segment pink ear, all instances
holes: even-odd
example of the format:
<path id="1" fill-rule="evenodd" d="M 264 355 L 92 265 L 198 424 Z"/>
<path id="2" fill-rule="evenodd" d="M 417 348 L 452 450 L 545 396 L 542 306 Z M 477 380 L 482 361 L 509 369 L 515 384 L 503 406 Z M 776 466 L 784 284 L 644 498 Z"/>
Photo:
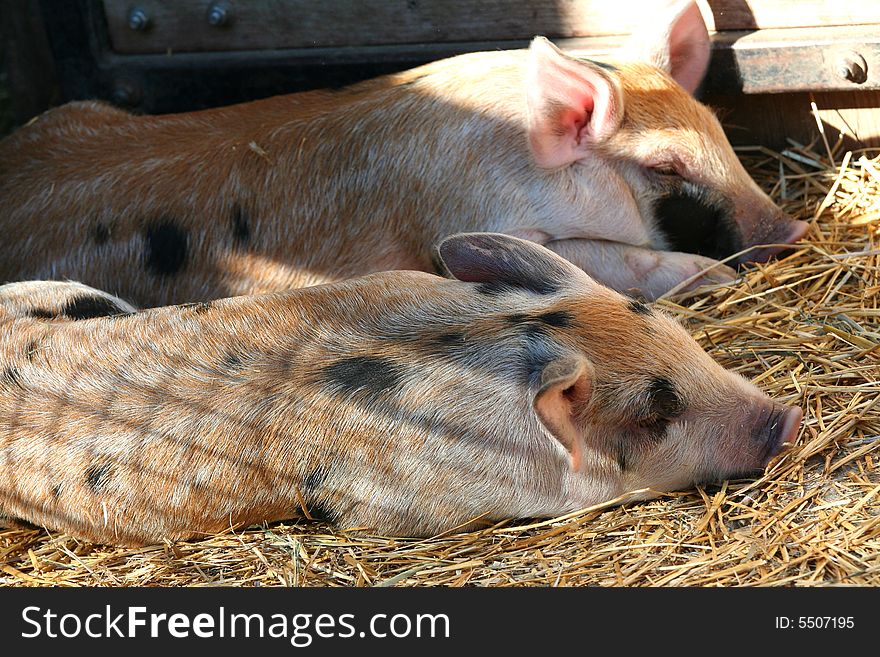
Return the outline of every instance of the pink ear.
<path id="1" fill-rule="evenodd" d="M 682 12 L 675 16 L 670 29 L 668 43 L 668 71 L 675 80 L 691 94 L 695 91 L 705 75 L 710 59 L 710 44 L 707 29 L 699 9 L 694 2 L 689 2 Z"/>
<path id="2" fill-rule="evenodd" d="M 625 58 L 637 59 L 654 64 L 668 73 L 692 95 L 706 74 L 711 54 L 709 35 L 699 8 L 693 0 L 665 0 L 656 19 L 645 22 L 644 27 L 633 33 L 622 50 Z"/>
<path id="3" fill-rule="evenodd" d="M 543 37 L 537 37 L 531 42 L 526 79 L 529 142 L 536 163 L 543 168 L 555 168 L 569 165 L 587 155 L 592 145 L 608 138 L 619 126 L 623 108 L 619 91 L 611 78 L 598 65 L 568 57 Z"/>
<path id="4" fill-rule="evenodd" d="M 574 471 L 579 471 L 583 460 L 581 440 L 574 418 L 577 411 L 589 401 L 594 373 L 592 365 L 582 354 L 572 354 L 567 356 L 563 356 L 545 365 L 541 374 L 540 387 L 534 399 L 533 406 L 542 423 L 567 450 L 571 458 L 571 466 Z"/>

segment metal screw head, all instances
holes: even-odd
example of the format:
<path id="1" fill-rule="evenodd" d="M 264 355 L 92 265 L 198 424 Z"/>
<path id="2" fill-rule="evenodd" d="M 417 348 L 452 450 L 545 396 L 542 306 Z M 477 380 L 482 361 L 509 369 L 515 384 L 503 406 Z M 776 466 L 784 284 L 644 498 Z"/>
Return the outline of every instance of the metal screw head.
<path id="1" fill-rule="evenodd" d="M 139 89 L 131 80 L 121 79 L 115 82 L 112 93 L 112 101 L 115 105 L 125 107 L 134 107 L 141 101 L 141 94 Z"/>
<path id="2" fill-rule="evenodd" d="M 146 11 L 141 8 L 136 7 L 131 10 L 128 16 L 128 25 L 130 29 L 137 31 L 142 31 L 147 29 L 150 24 L 150 18 Z"/>
<path id="3" fill-rule="evenodd" d="M 868 69 L 866 60 L 858 53 L 854 51 L 851 51 L 843 54 L 837 62 L 836 73 L 840 78 L 856 84 L 862 84 L 867 81 L 868 75 Z"/>
<path id="4" fill-rule="evenodd" d="M 230 21 L 231 17 L 231 11 L 225 3 L 214 3 L 208 8 L 207 20 L 210 25 L 216 27 L 226 26 Z"/>

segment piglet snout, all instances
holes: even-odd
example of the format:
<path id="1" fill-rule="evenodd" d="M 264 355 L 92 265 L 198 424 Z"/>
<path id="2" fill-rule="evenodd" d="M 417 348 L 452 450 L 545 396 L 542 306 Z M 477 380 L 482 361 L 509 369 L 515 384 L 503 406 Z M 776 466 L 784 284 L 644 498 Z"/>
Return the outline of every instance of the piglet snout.
<path id="1" fill-rule="evenodd" d="M 772 402 L 758 411 L 752 434 L 752 438 L 757 447 L 762 466 L 765 466 L 770 459 L 781 451 L 785 445 L 793 444 L 798 435 L 804 411 L 797 407 L 792 407 Z"/>
<path id="2" fill-rule="evenodd" d="M 759 263 L 768 261 L 771 257 L 783 255 L 790 251 L 791 247 L 785 245 L 792 245 L 802 239 L 809 230 L 809 224 L 803 221 L 793 219 L 784 213 L 778 211 L 772 221 L 765 222 L 768 227 L 758 231 L 760 235 L 753 235 L 749 241 L 753 244 L 770 244 L 774 246 L 761 246 L 745 253 L 736 260 L 737 264 L 752 262 Z"/>

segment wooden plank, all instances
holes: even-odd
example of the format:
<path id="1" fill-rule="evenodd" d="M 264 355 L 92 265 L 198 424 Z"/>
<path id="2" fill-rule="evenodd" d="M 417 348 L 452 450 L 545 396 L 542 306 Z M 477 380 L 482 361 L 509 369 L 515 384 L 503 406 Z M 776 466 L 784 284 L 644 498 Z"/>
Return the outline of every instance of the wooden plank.
<path id="1" fill-rule="evenodd" d="M 711 90 L 738 90 L 748 94 L 773 92 L 855 90 L 880 89 L 880 25 L 869 26 L 773 29 L 765 29 L 749 33 L 741 32 L 721 32 L 713 35 L 713 52 L 707 88 Z"/>
<path id="2" fill-rule="evenodd" d="M 365 0 L 358 2 L 343 0 L 266 0 L 234 4 L 229 22 L 224 27 L 212 27 L 207 21 L 208 3 L 200 0 L 181 0 L 171 3 L 160 0 L 140 0 L 137 5 L 149 19 L 149 29 L 133 30 L 127 24 L 132 3 L 125 0 L 104 0 L 107 23 L 114 51 L 122 53 L 140 53 L 172 51 L 241 50 L 288 48 L 364 46 L 390 44 L 525 39 L 539 33 L 553 37 L 589 34 L 591 25 L 602 24 L 605 30 L 620 34 L 629 31 L 628 16 L 609 13 L 604 3 L 560 2 L 545 0 L 526 2 L 519 0 L 484 0 L 476 4 L 471 0 Z M 572 7 L 586 10 L 572 12 Z"/>
<path id="3" fill-rule="evenodd" d="M 121 54 L 275 49 L 279 48 L 340 47 L 393 44 L 527 39 L 539 33 L 552 38 L 624 35 L 642 23 L 654 0 L 478 0 L 321 0 L 252 0 L 245 2 L 198 0 L 102 0 L 113 49 Z M 733 30 L 880 23 L 880 1 L 849 3 L 838 0 L 698 0 L 709 30 Z M 219 26 L 209 22 L 210 11 L 215 5 L 226 9 L 226 20 Z M 142 27 L 135 29 L 129 24 L 134 10 L 142 11 Z"/>
<path id="4" fill-rule="evenodd" d="M 737 91 L 747 94 L 770 93 L 785 93 L 799 91 L 864 91 L 880 89 L 880 25 L 808 28 L 764 29 L 755 31 L 719 32 L 712 35 L 712 59 L 704 88 L 711 93 Z M 605 55 L 621 42 L 622 37 L 557 39 L 559 45 L 574 54 L 585 56 Z"/>
<path id="5" fill-rule="evenodd" d="M 43 111 L 59 99 L 60 95 L 53 62 L 44 27 L 38 6 L 27 0 L 1 0 L 0 5 L 0 34 L 10 93 L 10 103 L 13 123 L 18 124 Z"/>
<path id="6" fill-rule="evenodd" d="M 130 82 L 138 92 L 133 108 L 150 114 L 201 108 L 316 87 L 340 85 L 467 51 L 526 46 L 527 40 L 514 41 L 393 45 L 345 48 L 311 48 L 249 52 L 160 55 L 120 55 L 110 52 L 100 13 L 91 11 L 93 0 L 74 0 L 59 6 L 52 0 L 42 0 L 47 29 L 53 43 L 64 42 L 67 55 L 57 59 L 58 78 L 63 84 L 64 100 L 79 98 L 112 98 L 119 81 Z M 746 95 L 737 91 L 738 77 L 724 79 L 730 73 L 712 66 L 709 88 L 716 91 L 705 98 L 710 105 L 718 107 L 729 135 L 735 144 L 765 144 L 779 148 L 786 147 L 785 136 L 807 143 L 816 135 L 816 122 L 810 112 L 810 101 L 814 97 L 832 143 L 840 129 L 847 126 L 849 147 L 880 146 L 880 92 L 760 94 Z M 565 40 L 561 45 L 572 50 L 606 52 L 620 42 L 618 37 Z"/>
<path id="7" fill-rule="evenodd" d="M 60 78 L 64 83 L 67 98 L 102 97 L 130 108 L 151 113 L 192 109 L 321 86 L 336 86 L 465 52 L 526 47 L 528 40 L 385 45 L 342 48 L 320 47 L 281 50 L 131 55 L 102 53 L 90 65 L 88 48 L 79 51 L 85 60 L 72 62 L 71 71 L 62 70 Z M 712 52 L 713 58 L 704 87 L 709 93 L 744 92 L 749 94 L 798 90 L 867 90 L 880 88 L 880 31 L 864 28 L 820 28 L 820 32 L 833 32 L 836 36 L 810 35 L 811 44 L 796 38 L 773 38 L 774 30 L 762 30 L 751 35 L 720 33 L 713 38 L 727 40 Z M 838 60 L 831 55 L 840 45 L 859 50 L 869 63 L 865 81 L 860 85 L 841 78 L 837 71 Z M 620 37 L 557 39 L 559 46 L 575 54 L 594 56 L 608 52 L 620 44 Z M 59 21 L 58 29 L 68 32 L 65 22 Z M 796 34 L 799 30 L 783 30 L 787 36 Z M 88 67 L 97 67 L 93 73 L 87 73 Z"/>
<path id="8" fill-rule="evenodd" d="M 875 0 L 866 0 L 854 2 L 843 0 L 698 0 L 705 20 L 710 29 L 714 31 L 788 28 L 801 27 L 846 26 L 880 23 L 880 3 Z"/>
<path id="9" fill-rule="evenodd" d="M 762 144 L 777 149 L 788 147 L 787 137 L 802 143 L 808 143 L 819 135 L 815 118 L 811 112 L 811 101 L 816 102 L 824 129 L 831 145 L 837 142 L 839 134 L 844 133 L 843 149 L 880 147 L 880 91 L 862 92 L 804 93 L 744 95 L 736 94 L 714 94 L 706 96 L 704 100 L 716 108 L 731 142 L 736 145 Z"/>

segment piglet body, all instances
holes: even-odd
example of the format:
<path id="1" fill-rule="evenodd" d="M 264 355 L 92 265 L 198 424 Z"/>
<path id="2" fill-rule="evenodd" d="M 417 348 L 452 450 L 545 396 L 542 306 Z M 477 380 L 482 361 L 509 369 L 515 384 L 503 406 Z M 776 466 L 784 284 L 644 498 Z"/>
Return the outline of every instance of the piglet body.
<path id="1" fill-rule="evenodd" d="M 461 234 L 440 243 L 439 260 L 455 279 L 408 271 L 388 272 L 306 289 L 139 311 L 107 294 L 72 283 L 20 283 L 0 288 L 0 514 L 100 542 L 132 544 L 197 537 L 238 525 L 309 515 L 388 534 L 426 535 L 487 520 L 562 514 L 638 489 L 669 490 L 699 481 L 757 471 L 796 433 L 801 411 L 776 404 L 745 380 L 720 368 L 671 318 L 595 283 L 578 268 L 532 242 L 494 234 Z"/>
<path id="2" fill-rule="evenodd" d="M 696 4 L 677 0 L 624 47 L 601 61 L 572 57 L 540 37 L 527 50 L 471 53 L 333 91 L 310 91 L 197 112 L 157 116 L 136 116 L 97 102 L 76 102 L 51 110 L 0 143 L 0 282 L 65 278 L 107 290 L 143 307 L 285 290 L 391 269 L 433 270 L 430 247 L 445 236 L 462 231 L 496 231 L 545 244 L 609 287 L 653 298 L 688 279 L 694 284 L 732 280 L 734 263 L 765 260 L 785 245 L 804 235 L 807 225 L 784 215 L 743 169 L 714 114 L 692 96 L 709 63 L 709 37 Z"/>

